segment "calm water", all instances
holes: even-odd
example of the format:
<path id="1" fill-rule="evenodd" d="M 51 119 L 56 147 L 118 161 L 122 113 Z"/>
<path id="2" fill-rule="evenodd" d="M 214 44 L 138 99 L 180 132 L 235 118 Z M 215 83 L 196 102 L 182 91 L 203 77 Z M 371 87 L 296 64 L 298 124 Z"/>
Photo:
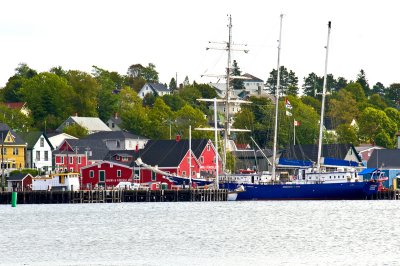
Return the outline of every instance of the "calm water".
<path id="1" fill-rule="evenodd" d="M 15 208 L 3 205 L 0 206 L 1 233 L 0 238 L 0 265 L 253 265 L 400 265 L 400 201 L 261 201 L 257 202 L 138 203 L 62 205 L 19 205 Z"/>

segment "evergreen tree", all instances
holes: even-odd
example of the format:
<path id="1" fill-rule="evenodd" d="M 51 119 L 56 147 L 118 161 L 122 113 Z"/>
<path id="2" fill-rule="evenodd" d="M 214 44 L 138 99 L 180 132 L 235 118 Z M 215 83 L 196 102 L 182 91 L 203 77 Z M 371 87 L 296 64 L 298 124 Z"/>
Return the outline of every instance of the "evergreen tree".
<path id="1" fill-rule="evenodd" d="M 370 94 L 370 88 L 368 82 L 366 78 L 366 74 L 365 74 L 364 70 L 361 69 L 359 75 L 358 73 L 356 82 L 358 82 L 361 86 L 364 91 L 364 94 L 367 96 L 371 95 Z"/>
<path id="2" fill-rule="evenodd" d="M 233 90 L 239 90 L 243 89 L 244 85 L 243 80 L 241 79 L 233 78 L 232 82 L 231 86 L 232 85 Z M 241 72 L 236 60 L 233 61 L 232 71 L 232 75 L 235 76 L 241 76 Z"/>
<path id="3" fill-rule="evenodd" d="M 298 93 L 298 78 L 292 70 L 288 71 L 284 66 L 280 66 L 280 95 L 297 95 Z M 274 69 L 270 72 L 270 77 L 268 78 L 266 83 L 267 89 L 269 93 L 274 95 L 276 90 L 277 82 L 277 71 L 278 70 Z"/>

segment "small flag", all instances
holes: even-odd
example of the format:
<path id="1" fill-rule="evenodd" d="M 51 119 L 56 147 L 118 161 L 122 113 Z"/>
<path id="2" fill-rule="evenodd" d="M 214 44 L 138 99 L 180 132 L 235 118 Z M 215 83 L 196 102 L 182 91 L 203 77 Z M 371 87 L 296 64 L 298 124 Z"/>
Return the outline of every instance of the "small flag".
<path id="1" fill-rule="evenodd" d="M 300 126 L 300 122 L 295 120 L 294 121 L 294 126 Z"/>
<path id="2" fill-rule="evenodd" d="M 286 97 L 285 101 L 285 105 L 286 109 L 292 110 L 290 109 L 292 109 L 292 107 L 288 99 Z"/>
<path id="3" fill-rule="evenodd" d="M 286 115 L 288 116 L 292 116 L 292 113 L 286 110 Z"/>

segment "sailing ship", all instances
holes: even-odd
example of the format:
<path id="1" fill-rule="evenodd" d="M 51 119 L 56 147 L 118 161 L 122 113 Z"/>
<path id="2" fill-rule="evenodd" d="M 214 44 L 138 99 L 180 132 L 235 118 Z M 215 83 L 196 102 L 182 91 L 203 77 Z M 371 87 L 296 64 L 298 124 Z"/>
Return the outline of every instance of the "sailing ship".
<path id="1" fill-rule="evenodd" d="M 244 187 L 244 192 L 237 195 L 237 200 L 335 200 L 364 199 L 378 192 L 378 183 L 374 181 L 365 181 L 359 180 L 356 169 L 352 167 L 347 168 L 343 167 L 339 168 L 332 172 L 328 171 L 322 167 L 321 163 L 322 149 L 322 136 L 326 88 L 328 49 L 331 26 L 331 22 L 328 23 L 328 38 L 326 48 L 325 73 L 324 78 L 319 138 L 318 149 L 318 159 L 316 167 L 301 167 L 297 169 L 297 176 L 292 180 L 288 179 L 284 180 L 278 178 L 276 173 L 277 149 L 278 112 L 280 72 L 280 52 L 281 46 L 282 16 L 281 14 L 280 27 L 280 32 L 278 50 L 277 87 L 275 93 L 275 116 L 274 139 L 272 168 L 270 181 L 266 182 L 259 178 L 230 175 L 222 176 L 219 181 L 219 187 L 224 189 L 235 190 L 239 186 Z"/>

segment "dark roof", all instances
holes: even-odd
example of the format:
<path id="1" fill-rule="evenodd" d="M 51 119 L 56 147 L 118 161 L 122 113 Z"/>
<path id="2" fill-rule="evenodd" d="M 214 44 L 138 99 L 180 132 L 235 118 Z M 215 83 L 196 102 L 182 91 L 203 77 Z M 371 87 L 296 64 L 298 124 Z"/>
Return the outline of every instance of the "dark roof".
<path id="1" fill-rule="evenodd" d="M 6 180 L 11 181 L 22 181 L 25 177 L 30 176 L 32 175 L 28 174 L 20 173 L 15 173 L 11 175 L 10 175 L 8 179 Z"/>
<path id="2" fill-rule="evenodd" d="M 303 145 L 291 145 L 286 149 L 282 151 L 281 158 L 289 159 L 294 160 L 301 160 L 308 161 L 317 162 L 318 152 L 318 145 L 314 144 L 305 144 Z M 322 157 L 328 158 L 332 158 L 344 160 L 349 150 L 352 149 L 359 162 L 361 162 L 361 159 L 357 152 L 352 144 L 324 144 L 322 147 Z"/>
<path id="3" fill-rule="evenodd" d="M 11 129 L 8 125 L 4 123 L 0 123 L 0 131 L 10 130 Z"/>
<path id="4" fill-rule="evenodd" d="M 78 148 L 78 153 L 82 154 L 83 153 L 87 151 L 90 151 L 91 155 L 89 156 L 89 160 L 103 160 L 106 156 L 108 154 L 109 150 L 104 142 L 97 139 L 67 139 L 66 142 L 71 146 L 74 151 L 65 151 L 57 150 L 52 153 L 55 154 L 75 154 L 75 149 Z"/>
<path id="5" fill-rule="evenodd" d="M 246 73 L 241 76 L 245 77 L 250 78 L 243 81 L 247 82 L 252 82 L 250 81 L 257 82 L 263 82 L 263 80 L 252 75 L 247 73 Z"/>
<path id="6" fill-rule="evenodd" d="M 157 165 L 160 167 L 174 167 L 178 166 L 189 149 L 189 140 L 182 140 L 178 141 L 174 140 L 150 140 L 145 147 L 140 153 L 141 158 L 144 163 L 153 166 Z M 196 139 L 191 141 L 191 147 L 194 154 L 198 159 L 208 142 L 208 139 Z"/>
<path id="7" fill-rule="evenodd" d="M 163 85 L 164 84 L 156 83 L 148 83 L 148 84 L 153 90 L 157 92 L 158 91 L 169 92 L 170 90 Z"/>
<path id="8" fill-rule="evenodd" d="M 48 139 L 46 135 L 42 132 L 38 131 L 34 131 L 32 132 L 25 132 L 19 133 L 20 137 L 28 144 L 27 148 L 29 149 L 33 149 L 34 145 L 39 141 L 39 139 L 42 135 L 42 133 L 44 137 L 52 149 L 54 149 L 51 143 Z"/>
<path id="9" fill-rule="evenodd" d="M 20 136 L 16 134 L 13 130 L 9 129 L 10 130 L 0 130 L 0 142 L 4 143 L 4 139 L 5 139 L 9 131 L 15 137 L 15 141 L 11 144 L 18 145 L 24 145 L 26 143 Z M 3 136 L 3 139 L 1 139 L 1 136 Z"/>
<path id="10" fill-rule="evenodd" d="M 398 149 L 374 149 L 367 163 L 367 167 L 370 168 L 374 168 L 393 169 L 400 169 L 400 150 Z"/>
<path id="11" fill-rule="evenodd" d="M 135 165 L 135 161 L 139 156 L 139 152 L 137 152 L 133 150 L 110 150 L 105 157 L 104 160 L 111 162 L 113 162 L 128 166 L 137 166 Z M 114 159 L 115 154 L 116 155 L 121 156 L 130 156 L 132 157 L 132 161 L 126 162 L 122 161 L 118 161 Z"/>
<path id="12" fill-rule="evenodd" d="M 83 138 L 81 139 L 92 140 L 102 140 L 117 139 L 121 140 L 130 139 L 148 139 L 142 136 L 136 135 L 126 131 L 100 131 L 102 132 L 98 132 L 91 134 L 90 134 Z"/>
<path id="13" fill-rule="evenodd" d="M 238 150 L 232 152 L 236 158 L 241 159 L 260 158 L 260 159 L 264 158 L 264 157 L 260 150 Z M 268 149 L 265 149 L 261 151 L 268 157 L 271 157 L 272 155 L 272 150 Z"/>

